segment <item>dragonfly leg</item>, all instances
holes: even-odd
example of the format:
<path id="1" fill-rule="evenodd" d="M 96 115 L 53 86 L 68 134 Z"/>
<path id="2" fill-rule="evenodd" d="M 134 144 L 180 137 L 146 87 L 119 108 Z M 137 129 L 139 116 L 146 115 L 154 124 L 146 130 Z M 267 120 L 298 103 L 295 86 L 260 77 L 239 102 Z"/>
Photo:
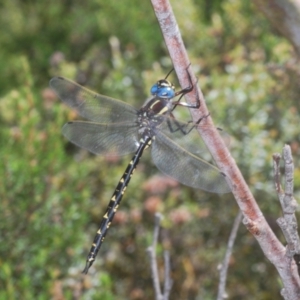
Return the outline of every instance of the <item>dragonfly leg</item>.
<path id="1" fill-rule="evenodd" d="M 180 95 L 179 99 L 175 102 L 173 102 L 173 105 L 172 112 L 178 105 L 181 106 L 189 108 L 194 108 L 196 109 L 200 107 L 200 98 L 197 91 L 196 103 L 195 104 L 181 103 L 181 100 L 184 95 L 190 92 L 194 89 L 194 85 L 191 78 L 190 71 L 189 73 L 188 69 L 190 66 L 190 65 L 186 68 L 187 76 L 188 74 L 189 84 L 190 82 L 189 86 L 175 93 L 175 97 L 176 96 Z"/>
<path id="2" fill-rule="evenodd" d="M 171 133 L 173 133 L 177 131 L 180 131 L 185 135 L 189 134 L 191 131 L 192 130 L 199 125 L 202 120 L 206 118 L 211 114 L 209 112 L 207 115 L 203 116 L 196 121 L 197 122 L 189 121 L 184 124 L 180 124 L 175 118 L 171 119 L 173 120 L 173 124 L 169 118 L 167 121 L 168 127 Z M 174 123 L 175 125 L 177 127 L 174 127 Z"/>
<path id="3" fill-rule="evenodd" d="M 167 74 L 165 78 L 166 81 L 168 77 L 174 70 L 174 68 L 172 68 Z"/>
<path id="4" fill-rule="evenodd" d="M 191 64 L 190 63 L 186 69 L 187 74 L 188 76 L 189 82 L 189 86 L 175 93 L 175 96 L 181 95 L 178 101 L 180 101 L 183 96 L 187 93 L 192 91 L 194 87 L 193 83 L 192 82 L 191 76 L 188 70 L 188 68 L 189 68 Z"/>

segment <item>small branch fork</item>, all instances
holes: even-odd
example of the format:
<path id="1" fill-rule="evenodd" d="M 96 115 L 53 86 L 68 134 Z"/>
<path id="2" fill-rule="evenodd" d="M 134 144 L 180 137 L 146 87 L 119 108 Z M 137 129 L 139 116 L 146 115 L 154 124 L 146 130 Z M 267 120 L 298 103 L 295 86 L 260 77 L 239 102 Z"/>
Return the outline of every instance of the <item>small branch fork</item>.
<path id="1" fill-rule="evenodd" d="M 164 291 L 162 295 L 160 284 L 159 276 L 158 267 L 156 259 L 156 249 L 160 227 L 160 223 L 163 217 L 160 213 L 155 213 L 155 222 L 152 246 L 148 247 L 147 251 L 150 259 L 151 271 L 155 293 L 156 300 L 168 300 L 173 282 L 170 276 L 170 256 L 169 251 L 165 250 L 164 253 Z"/>
<path id="2" fill-rule="evenodd" d="M 244 217 L 243 223 L 258 242 L 265 255 L 275 266 L 280 276 L 283 283 L 285 293 L 284 294 L 285 299 L 290 299 L 300 300 L 300 280 L 296 268 L 293 268 L 286 258 L 286 249 L 277 238 L 264 217 L 243 177 L 220 136 L 213 124 L 211 117 L 207 117 L 203 122 L 206 126 L 199 126 L 198 130 L 201 136 L 212 155 L 222 173 L 226 175 L 227 182 L 231 186 L 233 194 Z M 190 64 L 179 30 L 177 23 L 170 4 L 168 0 L 151 0 L 152 5 L 158 21 L 178 78 L 182 87 L 189 86 L 189 79 L 187 75 L 186 69 Z M 185 95 L 187 102 L 194 105 L 200 99 L 200 105 L 199 109 L 190 109 L 194 122 L 209 114 L 203 95 L 197 84 L 197 80 L 189 67 L 189 71 L 195 88 L 189 93 Z"/>

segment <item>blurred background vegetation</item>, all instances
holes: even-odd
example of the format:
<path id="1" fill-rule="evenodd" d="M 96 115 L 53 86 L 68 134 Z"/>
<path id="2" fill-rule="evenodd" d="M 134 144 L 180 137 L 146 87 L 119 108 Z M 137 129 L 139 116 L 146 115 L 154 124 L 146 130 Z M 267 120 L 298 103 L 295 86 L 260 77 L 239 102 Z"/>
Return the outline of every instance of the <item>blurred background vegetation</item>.
<path id="1" fill-rule="evenodd" d="M 158 255 L 161 268 L 163 247 L 171 251 L 173 285 L 171 299 L 215 299 L 218 285 L 218 266 L 224 255 L 227 241 L 233 221 L 238 209 L 232 195 L 219 196 L 187 188 L 165 177 L 152 165 L 150 155 L 143 157 L 127 191 L 108 235 L 88 276 L 81 275 L 87 254 L 101 218 L 111 195 L 130 158 L 126 157 L 114 160 L 95 156 L 68 143 L 59 131 L 66 121 L 76 119 L 76 114 L 60 102 L 48 87 L 49 78 L 58 75 L 68 77 L 99 92 L 140 107 L 149 94 L 150 85 L 165 75 L 172 67 L 161 33 L 149 1 L 128 0 L 118 1 L 91 0 L 85 1 L 39 1 L 3 0 L 0 5 L 0 123 L 1 157 L 0 172 L 2 180 L 0 187 L 0 299 L 154 299 L 148 256 L 144 250 L 151 244 L 154 212 L 161 211 L 165 216 Z M 180 0 L 172 3 L 193 67 L 207 101 L 210 112 L 216 123 L 231 135 L 231 152 L 240 167 L 263 212 L 278 236 L 284 242 L 275 221 L 281 212 L 272 181 L 272 152 L 280 152 L 285 142 L 291 144 L 296 165 L 299 160 L 299 70 L 294 62 L 294 52 L 288 42 L 270 27 L 269 23 L 250 2 L 233 0 Z M 281 299 L 279 292 L 281 284 L 275 268 L 264 257 L 254 238 L 241 225 L 230 265 L 227 291 L 230 299 Z M 295 196 L 299 198 L 300 173 L 298 168 L 295 173 Z M 174 73 L 172 80 L 177 84 Z"/>

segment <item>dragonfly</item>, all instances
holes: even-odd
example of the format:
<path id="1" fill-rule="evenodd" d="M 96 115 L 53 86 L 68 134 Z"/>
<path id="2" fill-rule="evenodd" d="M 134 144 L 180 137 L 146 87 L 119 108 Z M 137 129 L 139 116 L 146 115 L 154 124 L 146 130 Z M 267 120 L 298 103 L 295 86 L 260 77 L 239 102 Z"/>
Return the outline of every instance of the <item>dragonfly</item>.
<path id="1" fill-rule="evenodd" d="M 110 156 L 120 156 L 135 152 L 125 171 L 120 179 L 110 200 L 97 232 L 86 260 L 86 265 L 83 271 L 86 275 L 94 262 L 131 178 L 145 149 L 151 148 L 152 160 L 159 170 L 183 184 L 195 188 L 214 193 L 227 193 L 231 191 L 223 173 L 217 168 L 200 157 L 203 148 L 189 147 L 188 143 L 197 140 L 192 137 L 203 118 L 194 123 L 192 121 L 182 122 L 176 119 L 173 114 L 173 110 L 178 106 L 196 109 L 200 107 L 200 99 L 194 105 L 181 101 L 182 97 L 193 90 L 193 85 L 188 71 L 190 86 L 176 92 L 173 84 L 167 78 L 169 74 L 163 79 L 158 80 L 151 88 L 151 95 L 139 110 L 122 101 L 93 92 L 68 79 L 61 77 L 55 77 L 50 80 L 50 86 L 61 100 L 88 121 L 72 121 L 65 124 L 62 129 L 63 135 L 74 144 L 95 154 Z"/>

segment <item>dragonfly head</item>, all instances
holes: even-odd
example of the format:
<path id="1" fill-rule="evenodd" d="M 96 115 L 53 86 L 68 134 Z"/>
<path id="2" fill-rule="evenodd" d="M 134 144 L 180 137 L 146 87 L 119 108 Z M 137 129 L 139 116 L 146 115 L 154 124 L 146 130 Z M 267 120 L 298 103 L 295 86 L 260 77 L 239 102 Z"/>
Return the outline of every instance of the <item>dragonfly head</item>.
<path id="1" fill-rule="evenodd" d="M 157 82 L 157 83 L 153 85 L 150 91 L 152 95 L 162 98 L 171 99 L 175 97 L 175 88 L 173 84 L 169 81 L 165 79 L 163 79 L 158 81 Z"/>

